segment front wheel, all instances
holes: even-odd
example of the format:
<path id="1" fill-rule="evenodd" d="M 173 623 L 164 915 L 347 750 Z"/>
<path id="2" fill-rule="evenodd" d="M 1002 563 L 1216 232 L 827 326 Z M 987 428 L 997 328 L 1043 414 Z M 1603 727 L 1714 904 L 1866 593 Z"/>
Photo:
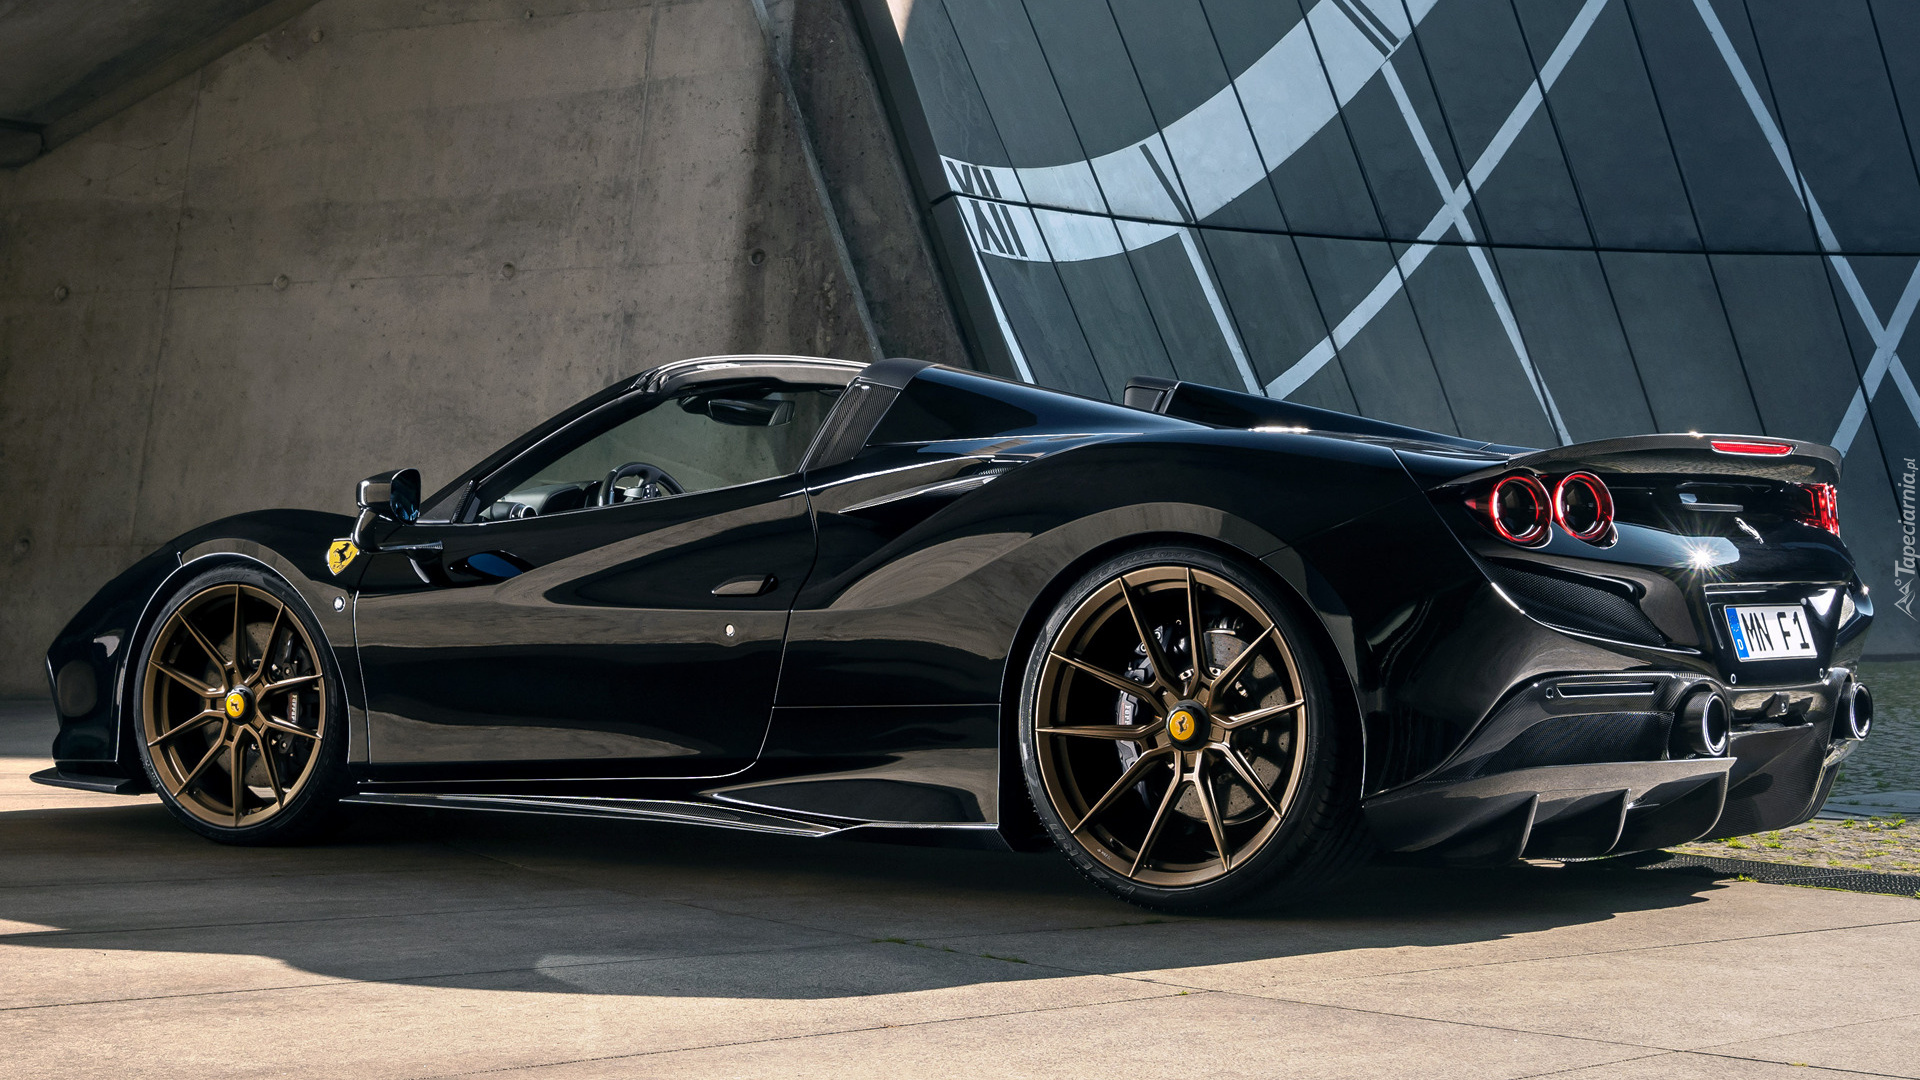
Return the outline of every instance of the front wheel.
<path id="1" fill-rule="evenodd" d="M 1369 847 L 1357 802 L 1356 754 L 1342 731 L 1318 650 L 1274 589 L 1256 575 L 1203 549 L 1163 548 L 1125 554 L 1093 570 L 1068 591 L 1041 631 L 1026 670 L 1018 717 L 1022 763 L 1032 802 L 1057 847 L 1092 881 L 1125 900 L 1164 910 L 1193 911 L 1269 902 L 1328 886 L 1362 861 Z"/>
<path id="2" fill-rule="evenodd" d="M 213 569 L 189 582 L 163 606 L 139 654 L 137 735 L 147 776 L 169 810 L 189 828 L 215 841 L 239 844 L 284 843 L 309 836 L 331 817 L 345 782 L 345 713 L 336 666 L 318 627 L 299 595 L 278 578 L 244 565 Z"/>

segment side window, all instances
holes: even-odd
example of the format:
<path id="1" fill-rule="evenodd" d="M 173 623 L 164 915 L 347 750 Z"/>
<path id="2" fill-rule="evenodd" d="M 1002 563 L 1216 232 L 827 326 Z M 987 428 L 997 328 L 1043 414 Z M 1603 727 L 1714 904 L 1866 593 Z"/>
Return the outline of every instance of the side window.
<path id="1" fill-rule="evenodd" d="M 702 388 L 607 414 L 598 424 L 588 423 L 576 436 L 540 450 L 510 467 L 481 490 L 480 521 L 540 516 L 727 487 L 793 473 L 841 391 L 839 387 L 734 386 Z"/>

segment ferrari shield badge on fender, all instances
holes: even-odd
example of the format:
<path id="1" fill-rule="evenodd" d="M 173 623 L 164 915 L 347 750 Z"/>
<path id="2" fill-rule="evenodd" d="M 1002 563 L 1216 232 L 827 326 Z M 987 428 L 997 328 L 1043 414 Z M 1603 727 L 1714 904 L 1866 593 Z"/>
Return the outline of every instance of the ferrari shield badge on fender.
<path id="1" fill-rule="evenodd" d="M 349 538 L 332 541 L 327 552 L 327 565 L 331 574 L 337 576 L 358 556 L 359 550 Z"/>

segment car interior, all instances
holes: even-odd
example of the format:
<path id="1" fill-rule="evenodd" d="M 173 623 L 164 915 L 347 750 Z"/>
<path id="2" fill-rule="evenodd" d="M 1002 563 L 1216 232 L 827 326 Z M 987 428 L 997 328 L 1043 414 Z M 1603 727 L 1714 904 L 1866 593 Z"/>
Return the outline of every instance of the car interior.
<path id="1" fill-rule="evenodd" d="M 558 514 L 735 486 L 794 473 L 843 388 L 839 386 L 798 386 L 768 378 L 703 384 L 668 395 L 615 404 L 561 438 L 536 448 L 483 487 L 477 520 L 488 521 Z"/>

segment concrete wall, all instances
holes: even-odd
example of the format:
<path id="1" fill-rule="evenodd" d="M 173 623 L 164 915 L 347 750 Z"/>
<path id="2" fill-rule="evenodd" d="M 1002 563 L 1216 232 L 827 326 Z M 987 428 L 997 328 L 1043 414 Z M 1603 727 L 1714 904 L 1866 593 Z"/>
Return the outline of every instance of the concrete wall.
<path id="1" fill-rule="evenodd" d="M 766 28 L 750 0 L 443 0 L 328 0 L 15 172 L 0 171 L 0 693 L 42 692 L 41 652 L 58 627 L 104 580 L 169 537 L 219 515 L 276 505 L 350 511 L 352 482 L 384 467 L 417 465 L 431 487 L 544 416 L 619 377 L 672 358 L 760 350 L 870 359 L 892 338 L 955 341 L 930 276 L 890 307 L 886 325 L 909 328 L 876 339 L 809 159 L 791 88 L 770 58 Z M 899 158 L 833 163 L 852 203 L 913 218 L 910 200 L 885 185 Z M 847 116 L 862 105 L 859 71 L 815 78 Z M 861 258 L 890 266 L 885 250 Z"/>

